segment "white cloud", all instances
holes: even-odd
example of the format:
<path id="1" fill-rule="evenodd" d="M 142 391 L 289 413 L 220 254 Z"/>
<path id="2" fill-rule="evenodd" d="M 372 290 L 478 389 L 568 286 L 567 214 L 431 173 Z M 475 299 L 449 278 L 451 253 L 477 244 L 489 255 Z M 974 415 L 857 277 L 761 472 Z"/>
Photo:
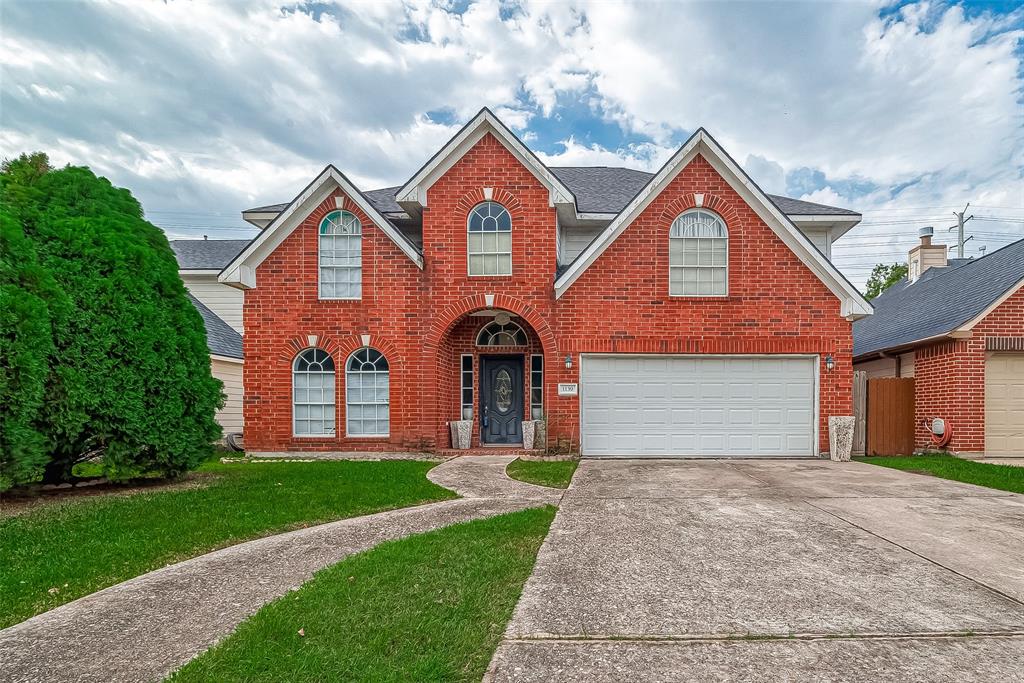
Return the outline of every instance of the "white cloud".
<path id="1" fill-rule="evenodd" d="M 824 173 L 828 181 L 805 198 L 862 210 L 866 221 L 837 246 L 837 259 L 858 282 L 866 260 L 901 253 L 917 221 L 949 216 L 950 207 L 973 201 L 991 215 L 1024 217 L 1024 118 L 1020 29 L 1024 14 L 966 16 L 959 6 L 921 3 L 878 17 L 884 3 L 631 3 L 526 1 L 517 6 L 482 0 L 460 14 L 426 0 L 306 6 L 263 0 L 241 3 L 140 2 L 50 3 L 10 0 L 4 4 L 4 40 L 0 47 L 0 155 L 42 148 L 56 161 L 86 164 L 132 190 L 155 215 L 230 216 L 247 205 L 287 200 L 327 163 L 335 163 L 365 189 L 401 183 L 483 105 L 490 106 L 552 164 L 603 164 L 656 170 L 692 130 L 704 125 L 767 191 L 784 193 L 787 174 L 804 167 Z M 566 121 L 579 101 L 628 133 L 630 144 L 589 137 L 585 121 L 559 142 L 546 137 L 544 119 Z M 1020 234 L 1021 224 L 978 221 L 985 233 Z M 426 116 L 435 111 L 453 112 L 454 120 Z M 891 187 L 906 187 L 893 199 Z"/>

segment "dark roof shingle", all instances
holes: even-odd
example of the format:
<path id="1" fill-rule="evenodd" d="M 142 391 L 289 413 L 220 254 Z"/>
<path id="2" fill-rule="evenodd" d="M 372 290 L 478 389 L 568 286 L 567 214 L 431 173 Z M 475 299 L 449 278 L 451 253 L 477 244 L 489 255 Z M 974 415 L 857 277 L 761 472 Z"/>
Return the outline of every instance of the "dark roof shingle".
<path id="1" fill-rule="evenodd" d="M 913 285 L 904 280 L 892 286 L 871 302 L 875 308 L 874 315 L 853 322 L 854 357 L 908 345 L 914 342 L 946 334 L 975 318 L 1000 297 L 1024 278 L 1024 240 L 1020 240 L 978 259 L 955 259 L 952 266 L 945 268 L 929 268 Z"/>
<path id="2" fill-rule="evenodd" d="M 170 245 L 176 256 L 180 270 L 220 270 L 232 260 L 248 245 L 250 240 L 171 240 Z"/>
<path id="3" fill-rule="evenodd" d="M 202 317 L 204 322 L 208 348 L 211 354 L 241 359 L 243 358 L 242 336 L 234 329 L 191 294 L 187 295 Z"/>
<path id="4" fill-rule="evenodd" d="M 782 212 L 788 215 L 825 215 L 848 216 L 853 217 L 862 215 L 854 211 L 842 208 L 825 205 L 778 195 L 769 194 L 768 196 Z"/>
<path id="5" fill-rule="evenodd" d="M 549 167 L 550 171 L 576 196 L 578 210 L 583 213 L 602 213 L 615 214 L 621 211 L 651 179 L 654 174 L 638 170 L 619 167 Z M 844 208 L 834 207 L 776 195 L 767 195 L 784 213 L 794 215 L 830 215 L 856 217 L 858 213 Z M 399 219 L 405 216 L 404 209 L 394 200 L 399 187 L 390 187 L 363 192 L 366 198 L 380 213 Z M 288 204 L 275 204 L 246 210 L 245 212 L 281 212 Z"/>

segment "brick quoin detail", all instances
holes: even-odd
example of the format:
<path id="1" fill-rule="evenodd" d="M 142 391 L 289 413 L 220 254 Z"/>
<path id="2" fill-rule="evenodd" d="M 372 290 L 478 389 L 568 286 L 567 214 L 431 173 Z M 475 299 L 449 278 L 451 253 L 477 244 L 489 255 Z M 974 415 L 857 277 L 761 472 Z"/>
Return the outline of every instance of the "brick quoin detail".
<path id="1" fill-rule="evenodd" d="M 916 448 L 926 448 L 934 446 L 924 425 L 926 419 L 938 417 L 949 421 L 954 432 L 948 448 L 953 452 L 980 453 L 985 450 L 985 360 L 992 352 L 985 351 L 987 337 L 1024 337 L 1024 289 L 1019 289 L 980 321 L 974 328 L 969 339 L 939 343 L 916 351 L 914 366 L 915 388 Z"/>
<path id="2" fill-rule="evenodd" d="M 703 354 L 815 354 L 820 356 L 819 447 L 827 451 L 827 417 L 852 414 L 852 325 L 840 315 L 840 302 L 701 156 L 692 160 L 557 301 L 552 286 L 557 265 L 556 210 L 549 203 L 549 190 L 495 138 L 488 133 L 430 187 L 422 221 L 425 269 L 421 270 L 349 200 L 345 206 L 363 222 L 363 288 L 359 301 L 319 301 L 317 294 L 317 248 L 319 219 L 336 208 L 337 192 L 319 206 L 256 268 L 257 287 L 245 293 L 244 318 L 246 446 L 254 451 L 395 450 L 448 447 L 446 422 L 460 417 L 458 361 L 463 352 L 474 355 L 475 379 L 479 382 L 479 356 L 490 351 L 475 347 L 475 333 L 488 319 L 469 315 L 486 307 L 486 295 L 494 295 L 493 308 L 514 312 L 531 341 L 522 352 L 528 376 L 530 353 L 544 353 L 544 404 L 554 430 L 579 441 L 578 398 L 557 396 L 556 383 L 579 381 L 579 354 L 600 352 Z M 695 206 L 697 193 L 704 194 L 702 207 L 722 215 L 729 232 L 729 295 L 725 297 L 668 297 L 668 230 L 676 215 Z M 391 369 L 391 427 L 386 440 L 344 437 L 344 362 L 364 334 L 371 334 L 371 345 L 387 356 Z M 291 361 L 311 334 L 334 356 L 337 368 L 337 437 L 317 439 L 292 437 Z M 492 200 L 502 203 L 512 215 L 513 275 L 468 277 L 466 221 L 470 210 L 485 199 L 483 188 L 492 188 Z M 836 368 L 828 373 L 822 360 L 831 353 Z M 565 355 L 573 355 L 573 369 L 565 369 Z"/>

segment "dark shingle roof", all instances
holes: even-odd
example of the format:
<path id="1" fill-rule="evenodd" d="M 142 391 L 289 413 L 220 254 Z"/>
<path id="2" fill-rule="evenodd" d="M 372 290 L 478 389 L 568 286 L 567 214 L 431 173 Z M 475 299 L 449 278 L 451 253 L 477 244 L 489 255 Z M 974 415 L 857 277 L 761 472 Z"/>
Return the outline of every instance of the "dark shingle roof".
<path id="1" fill-rule="evenodd" d="M 617 213 L 623 209 L 650 180 L 653 174 L 631 169 L 612 167 L 550 167 L 551 172 L 576 195 L 578 211 L 586 213 Z"/>
<path id="2" fill-rule="evenodd" d="M 862 215 L 854 211 L 842 208 L 829 206 L 783 196 L 769 194 L 768 196 L 778 207 L 782 212 L 788 215 L 825 215 L 848 216 L 858 216 Z"/>
<path id="3" fill-rule="evenodd" d="M 243 211 L 243 213 L 281 213 L 288 205 L 288 203 L 283 203 L 279 204 L 275 204 L 251 208 Z"/>
<path id="4" fill-rule="evenodd" d="M 405 214 L 404 210 L 395 200 L 397 192 L 401 186 L 392 187 L 369 191 L 363 193 L 372 206 L 380 212 L 384 214 Z"/>
<path id="5" fill-rule="evenodd" d="M 550 171 L 576 196 L 578 211 L 585 213 L 605 213 L 614 214 L 620 212 L 652 178 L 653 174 L 637 170 L 618 167 L 550 167 Z M 855 217 L 861 215 L 853 211 L 776 195 L 768 195 L 784 213 L 795 215 L 830 215 Z M 404 210 L 394 199 L 400 187 L 390 187 L 363 192 L 367 199 L 380 213 L 399 219 L 405 215 Z M 246 210 L 246 212 L 282 212 L 288 204 L 275 204 Z"/>
<path id="6" fill-rule="evenodd" d="M 170 245 L 175 254 L 180 270 L 220 270 L 225 266 L 249 244 L 249 240 L 171 240 Z"/>
<path id="7" fill-rule="evenodd" d="M 192 295 L 188 294 L 189 298 L 201 315 L 204 322 L 208 347 L 211 354 L 241 359 L 243 357 L 242 336 L 212 311 Z"/>
<path id="8" fill-rule="evenodd" d="M 891 287 L 871 302 L 875 308 L 874 315 L 853 322 L 854 357 L 890 349 L 951 332 L 976 317 L 1001 296 L 1024 278 L 1024 240 L 1020 240 L 978 259 L 955 259 L 954 267 L 930 268 L 913 285 L 904 280 Z"/>

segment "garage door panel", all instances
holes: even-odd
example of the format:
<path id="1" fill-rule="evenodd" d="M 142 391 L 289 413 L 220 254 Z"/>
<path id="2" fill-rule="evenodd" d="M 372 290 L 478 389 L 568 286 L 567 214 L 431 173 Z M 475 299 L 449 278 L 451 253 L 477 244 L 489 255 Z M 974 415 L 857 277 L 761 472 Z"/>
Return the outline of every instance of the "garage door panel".
<path id="1" fill-rule="evenodd" d="M 1010 353 L 995 353 L 986 358 L 985 375 L 985 455 L 994 456 L 1006 455 L 1013 456 L 1024 456 L 1024 354 Z"/>
<path id="2" fill-rule="evenodd" d="M 585 356 L 582 364 L 581 397 L 583 448 L 586 455 L 635 455 L 650 456 L 693 455 L 814 455 L 814 360 L 809 358 L 661 356 Z"/>

